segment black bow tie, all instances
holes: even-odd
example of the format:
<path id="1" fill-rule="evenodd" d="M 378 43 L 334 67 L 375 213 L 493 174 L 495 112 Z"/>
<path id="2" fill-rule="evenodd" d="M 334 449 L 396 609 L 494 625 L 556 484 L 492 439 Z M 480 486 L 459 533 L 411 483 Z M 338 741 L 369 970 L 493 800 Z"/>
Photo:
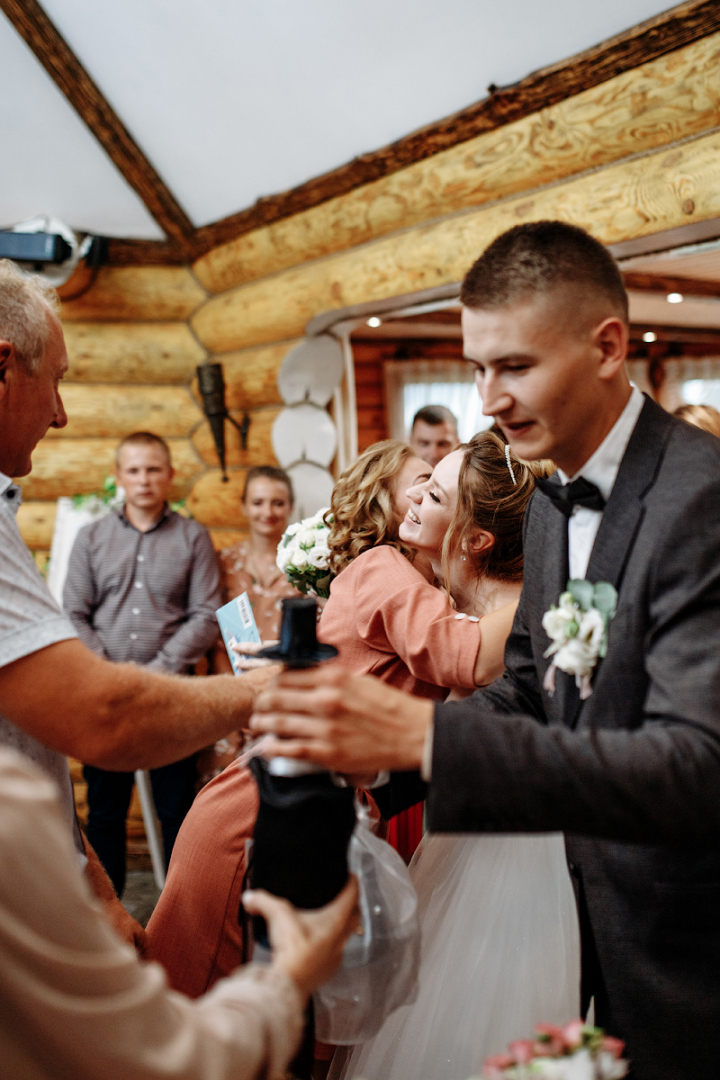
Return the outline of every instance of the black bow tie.
<path id="1" fill-rule="evenodd" d="M 602 512 L 605 506 L 605 501 L 598 487 L 593 483 L 580 477 L 565 486 L 559 485 L 544 478 L 536 478 L 536 484 L 544 494 L 548 496 L 568 520 L 572 514 L 575 505 Z"/>

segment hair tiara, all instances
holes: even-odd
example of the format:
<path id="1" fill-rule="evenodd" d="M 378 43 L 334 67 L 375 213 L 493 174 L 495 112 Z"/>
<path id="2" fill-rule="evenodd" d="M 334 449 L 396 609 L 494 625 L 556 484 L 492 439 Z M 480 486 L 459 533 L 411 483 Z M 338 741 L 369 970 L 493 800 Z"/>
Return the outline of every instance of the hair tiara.
<path id="1" fill-rule="evenodd" d="M 513 485 L 517 486 L 517 482 L 510 458 L 510 448 L 509 443 L 505 443 L 505 456 L 506 462 L 512 481 Z"/>

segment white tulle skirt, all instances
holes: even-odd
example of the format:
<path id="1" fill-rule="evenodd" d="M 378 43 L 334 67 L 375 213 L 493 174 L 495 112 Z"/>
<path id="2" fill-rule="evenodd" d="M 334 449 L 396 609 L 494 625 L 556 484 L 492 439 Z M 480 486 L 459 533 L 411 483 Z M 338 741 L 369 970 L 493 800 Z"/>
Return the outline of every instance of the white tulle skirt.
<path id="1" fill-rule="evenodd" d="M 561 834 L 456 836 L 426 834 L 411 864 L 411 873 L 418 895 L 422 934 L 422 957 L 417 1002 L 394 1013 L 371 1042 L 335 1055 L 330 1080 L 462 1080 L 479 1075 L 484 1058 L 505 1049 L 510 1040 L 530 1036 L 536 1022 L 563 1023 L 579 1014 L 579 938 L 575 903 Z"/>

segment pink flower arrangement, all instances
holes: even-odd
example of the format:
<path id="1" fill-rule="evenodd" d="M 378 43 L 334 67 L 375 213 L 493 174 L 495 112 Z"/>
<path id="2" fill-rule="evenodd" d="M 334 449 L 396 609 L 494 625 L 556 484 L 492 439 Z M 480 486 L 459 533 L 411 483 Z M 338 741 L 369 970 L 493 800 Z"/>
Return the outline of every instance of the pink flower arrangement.
<path id="1" fill-rule="evenodd" d="M 533 1080 L 537 1077 L 547 1080 L 619 1080 L 627 1075 L 628 1063 L 622 1058 L 624 1044 L 621 1040 L 605 1035 L 602 1029 L 587 1026 L 580 1020 L 574 1020 L 562 1027 L 549 1024 L 537 1025 L 534 1039 L 520 1039 L 509 1044 L 508 1051 L 494 1055 L 485 1061 L 482 1075 L 489 1080 Z"/>

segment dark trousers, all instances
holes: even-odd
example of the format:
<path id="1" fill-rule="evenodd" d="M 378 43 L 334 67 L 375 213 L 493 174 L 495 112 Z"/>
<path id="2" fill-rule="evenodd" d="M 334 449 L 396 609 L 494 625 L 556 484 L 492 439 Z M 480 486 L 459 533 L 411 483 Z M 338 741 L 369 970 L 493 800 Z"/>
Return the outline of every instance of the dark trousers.
<path id="1" fill-rule="evenodd" d="M 88 787 L 87 797 L 89 810 L 87 830 L 88 839 L 111 880 L 119 897 L 124 892 L 126 871 L 126 822 L 134 781 L 134 773 L 113 772 L 86 765 L 83 771 Z M 196 779 L 196 754 L 176 763 L 150 771 L 153 798 L 158 818 L 161 825 L 165 863 L 167 868 L 179 829 L 194 799 Z"/>

